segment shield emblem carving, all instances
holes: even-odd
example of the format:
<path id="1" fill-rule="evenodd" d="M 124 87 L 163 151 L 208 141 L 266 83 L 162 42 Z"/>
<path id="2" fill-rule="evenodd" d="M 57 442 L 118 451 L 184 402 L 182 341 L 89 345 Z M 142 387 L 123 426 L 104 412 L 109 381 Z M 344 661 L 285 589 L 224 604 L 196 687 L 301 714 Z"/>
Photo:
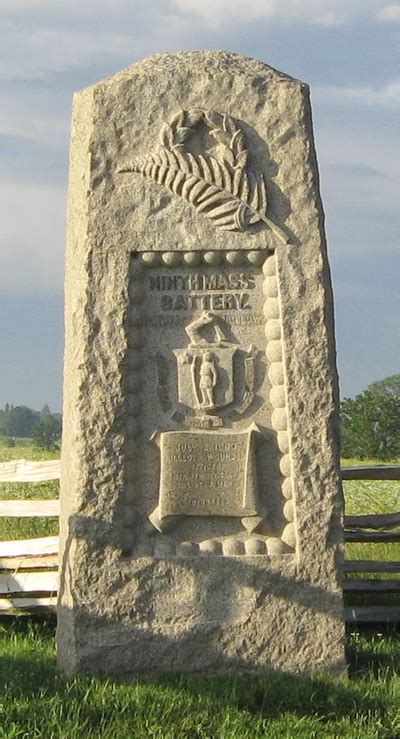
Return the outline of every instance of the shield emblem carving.
<path id="1" fill-rule="evenodd" d="M 233 358 L 237 348 L 233 344 L 217 345 L 209 343 L 198 346 L 189 345 L 187 349 L 174 350 L 177 361 L 178 373 L 178 396 L 181 403 L 197 411 L 211 412 L 215 409 L 223 407 L 233 402 L 234 397 L 233 374 Z"/>

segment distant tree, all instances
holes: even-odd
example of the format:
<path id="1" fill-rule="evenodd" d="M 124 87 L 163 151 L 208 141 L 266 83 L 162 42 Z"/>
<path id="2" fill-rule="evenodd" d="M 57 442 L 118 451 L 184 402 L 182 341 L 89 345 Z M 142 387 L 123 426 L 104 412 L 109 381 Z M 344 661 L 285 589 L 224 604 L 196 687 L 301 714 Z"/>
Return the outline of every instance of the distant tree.
<path id="1" fill-rule="evenodd" d="M 387 396 L 400 398 L 400 374 L 396 374 L 375 382 L 369 385 L 368 389 L 375 393 L 387 395 Z"/>
<path id="2" fill-rule="evenodd" d="M 0 420 L 0 429 L 3 434 L 10 437 L 28 437 L 31 435 L 32 429 L 36 421 L 36 415 L 33 410 L 25 406 L 11 406 L 8 412 L 3 415 Z"/>
<path id="3" fill-rule="evenodd" d="M 371 384 L 363 393 L 357 395 L 354 399 L 348 398 L 344 399 L 341 404 L 341 448 L 343 457 L 378 458 L 386 460 L 400 456 L 400 395 L 396 391 L 396 383 L 390 382 L 394 378 L 386 378 L 386 380 Z"/>
<path id="4" fill-rule="evenodd" d="M 5 410 L 6 414 L 10 409 L 10 407 L 9 403 L 6 403 L 5 406 Z"/>
<path id="5" fill-rule="evenodd" d="M 32 437 L 36 445 L 42 449 L 51 450 L 56 450 L 60 448 L 58 444 L 61 434 L 61 423 L 59 419 L 51 415 L 41 415 L 39 420 L 35 424 L 32 431 Z"/>
<path id="6" fill-rule="evenodd" d="M 51 412 L 48 404 L 46 403 L 43 407 L 41 411 L 41 415 L 42 417 L 47 415 L 51 415 Z"/>

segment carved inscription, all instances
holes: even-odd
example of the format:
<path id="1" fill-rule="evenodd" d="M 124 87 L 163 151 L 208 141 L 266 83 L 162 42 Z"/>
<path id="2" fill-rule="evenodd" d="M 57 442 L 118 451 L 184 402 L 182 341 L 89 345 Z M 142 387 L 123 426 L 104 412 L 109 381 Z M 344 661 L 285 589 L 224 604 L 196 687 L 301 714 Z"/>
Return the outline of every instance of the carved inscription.
<path id="1" fill-rule="evenodd" d="M 166 328 L 171 329 L 180 327 L 186 325 L 187 320 L 187 316 L 177 314 L 170 316 L 148 316 L 144 317 L 141 326 L 148 328 Z M 241 314 L 237 315 L 227 314 L 221 314 L 221 318 L 227 323 L 236 326 L 263 326 L 265 323 L 265 317 L 261 314 Z"/>
<path id="2" fill-rule="evenodd" d="M 240 517 L 257 515 L 256 498 L 256 476 L 254 466 L 252 442 L 252 430 L 240 433 L 204 432 L 165 432 L 160 435 L 161 464 L 160 491 L 158 514 L 160 519 L 170 516 L 233 516 Z"/>
<path id="3" fill-rule="evenodd" d="M 255 279 L 253 274 L 245 272 L 231 272 L 230 273 L 204 274 L 198 273 L 163 275 L 149 275 L 148 280 L 150 291 L 160 294 L 160 307 L 162 311 L 203 310 L 223 311 L 230 310 L 251 310 L 251 292 L 255 287 Z"/>

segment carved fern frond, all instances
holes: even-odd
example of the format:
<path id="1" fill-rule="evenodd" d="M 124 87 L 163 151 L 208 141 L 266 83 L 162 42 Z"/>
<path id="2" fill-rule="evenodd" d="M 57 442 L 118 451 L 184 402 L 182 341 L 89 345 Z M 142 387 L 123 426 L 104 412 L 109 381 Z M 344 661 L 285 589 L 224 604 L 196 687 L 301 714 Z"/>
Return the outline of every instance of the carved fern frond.
<path id="1" fill-rule="evenodd" d="M 267 204 L 266 184 L 262 175 L 256 177 L 246 169 L 248 157 L 244 133 L 235 121 L 228 115 L 209 110 L 191 109 L 178 111 L 169 122 L 162 125 L 160 133 L 160 148 L 154 153 L 135 159 L 132 163 L 122 167 L 119 172 L 137 172 L 168 188 L 171 192 L 189 202 L 200 213 L 212 221 L 215 226 L 223 230 L 243 231 L 250 225 L 263 221 L 286 244 L 288 239 L 281 229 L 266 216 Z M 189 151 L 185 144 L 197 127 L 204 124 L 215 142 L 214 155 L 195 155 Z"/>
<path id="2" fill-rule="evenodd" d="M 245 230 L 247 225 L 265 221 L 267 204 L 266 186 L 262 176 L 257 178 L 245 172 L 244 168 L 235 168 L 226 162 L 218 161 L 215 157 L 182 153 L 175 148 L 171 150 L 165 147 L 155 153 L 135 160 L 120 171 L 125 172 L 137 172 L 168 188 L 171 192 L 187 201 L 196 208 L 198 212 L 212 221 L 214 225 L 223 230 Z"/>

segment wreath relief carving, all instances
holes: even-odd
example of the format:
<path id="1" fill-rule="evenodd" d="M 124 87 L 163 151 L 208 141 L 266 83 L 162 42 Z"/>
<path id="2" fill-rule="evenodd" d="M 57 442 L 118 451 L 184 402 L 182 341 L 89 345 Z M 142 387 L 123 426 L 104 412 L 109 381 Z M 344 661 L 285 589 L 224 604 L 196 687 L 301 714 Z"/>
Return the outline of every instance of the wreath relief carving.
<path id="1" fill-rule="evenodd" d="M 286 244 L 288 239 L 281 229 L 266 216 L 268 201 L 265 181 L 262 174 L 256 176 L 248 167 L 248 154 L 244 134 L 237 122 L 227 115 L 215 112 L 194 109 L 190 110 L 180 110 L 169 123 L 164 123 L 160 132 L 160 146 L 155 153 L 139 157 L 117 170 L 121 173 L 136 172 L 166 187 L 176 195 L 187 201 L 201 214 L 213 222 L 214 226 L 222 230 L 243 232 L 251 226 L 260 222 L 264 223 Z M 202 123 L 206 125 L 210 137 L 216 142 L 212 154 L 195 154 L 187 150 L 187 143 Z"/>

